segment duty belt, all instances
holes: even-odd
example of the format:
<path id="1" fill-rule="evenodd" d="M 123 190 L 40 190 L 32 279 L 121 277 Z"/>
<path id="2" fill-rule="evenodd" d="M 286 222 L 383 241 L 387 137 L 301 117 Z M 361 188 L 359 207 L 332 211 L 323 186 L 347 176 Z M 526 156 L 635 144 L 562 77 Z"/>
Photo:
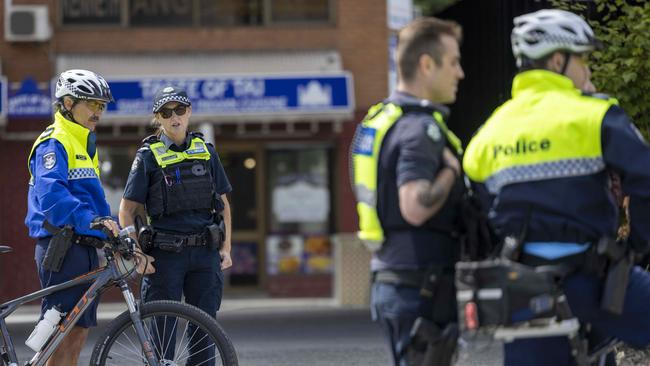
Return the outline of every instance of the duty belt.
<path id="1" fill-rule="evenodd" d="M 100 239 L 93 236 L 82 235 L 74 233 L 72 236 L 71 241 L 76 244 L 91 246 L 100 249 L 104 247 L 104 242 Z M 52 224 L 48 221 L 44 219 L 43 226 L 47 231 L 53 235 L 58 234 L 62 229 Z"/>
<path id="2" fill-rule="evenodd" d="M 170 234 L 157 231 L 154 237 L 154 247 L 158 247 L 158 243 L 163 243 L 182 242 L 182 245 L 190 247 L 197 246 L 205 246 L 208 241 L 207 237 L 205 233 L 197 234 L 189 234 L 185 235 L 181 234 Z"/>
<path id="3" fill-rule="evenodd" d="M 374 282 L 391 284 L 396 285 L 400 285 L 414 287 L 421 287 L 425 278 L 426 274 L 425 270 L 418 271 L 408 270 L 381 270 L 373 273 Z"/>
<path id="4" fill-rule="evenodd" d="M 574 270 L 589 274 L 595 275 L 599 277 L 604 275 L 607 263 L 607 259 L 603 256 L 598 254 L 594 244 L 590 248 L 583 252 L 566 256 L 553 260 L 548 260 L 525 253 L 522 253 L 519 262 L 534 267 L 549 265 L 563 264 L 574 269 Z"/>
<path id="5" fill-rule="evenodd" d="M 104 242 L 96 237 L 74 234 L 72 238 L 72 243 L 83 245 L 95 247 L 100 249 L 104 247 Z"/>

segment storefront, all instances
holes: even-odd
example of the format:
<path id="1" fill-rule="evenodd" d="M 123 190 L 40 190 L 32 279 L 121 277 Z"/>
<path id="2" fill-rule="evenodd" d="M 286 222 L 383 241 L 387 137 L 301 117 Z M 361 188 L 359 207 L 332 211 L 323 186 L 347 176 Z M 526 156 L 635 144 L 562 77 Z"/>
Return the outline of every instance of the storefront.
<path id="1" fill-rule="evenodd" d="M 351 74 L 345 72 L 318 74 L 264 75 L 260 74 L 181 76 L 107 77 L 115 98 L 102 119 L 98 140 L 113 140 L 100 144 L 102 179 L 109 203 L 116 216 L 126 179 L 140 140 L 148 134 L 146 126 L 151 117 L 151 100 L 158 89 L 170 85 L 184 88 L 192 101 L 191 129 L 202 131 L 208 139 L 214 142 L 233 188 L 230 198 L 233 218 L 233 268 L 226 273 L 227 285 L 233 290 L 262 290 L 272 296 L 331 296 L 333 264 L 331 236 L 335 231 L 333 220 L 335 202 L 337 167 L 334 156 L 338 133 L 342 123 L 348 123 L 354 110 Z"/>

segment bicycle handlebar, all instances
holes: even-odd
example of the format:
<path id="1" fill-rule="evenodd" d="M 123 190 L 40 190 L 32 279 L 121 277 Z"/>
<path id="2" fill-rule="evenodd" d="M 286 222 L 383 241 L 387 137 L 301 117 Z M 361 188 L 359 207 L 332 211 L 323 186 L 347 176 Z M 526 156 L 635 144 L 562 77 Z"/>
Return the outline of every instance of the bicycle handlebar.
<path id="1" fill-rule="evenodd" d="M 126 259 L 132 258 L 135 252 L 136 244 L 134 240 L 129 236 L 130 230 L 126 229 L 122 229 L 116 237 L 108 227 L 104 225 L 104 222 L 108 220 L 114 220 L 110 217 L 96 217 L 91 223 L 90 228 L 94 230 L 99 230 L 106 235 L 107 239 L 103 242 L 114 252 L 119 252 Z"/>

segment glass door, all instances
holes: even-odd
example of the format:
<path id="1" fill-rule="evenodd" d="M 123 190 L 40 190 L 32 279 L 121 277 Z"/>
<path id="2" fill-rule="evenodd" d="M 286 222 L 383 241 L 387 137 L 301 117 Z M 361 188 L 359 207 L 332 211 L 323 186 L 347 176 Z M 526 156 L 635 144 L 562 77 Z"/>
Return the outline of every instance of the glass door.
<path id="1" fill-rule="evenodd" d="M 232 253 L 233 265 L 232 269 L 226 272 L 226 286 L 237 288 L 261 288 L 265 281 L 263 239 L 265 228 L 263 189 L 263 164 L 262 149 L 255 145 L 218 145 L 217 150 L 233 190 L 228 196 L 231 207 L 233 231 L 232 238 Z"/>

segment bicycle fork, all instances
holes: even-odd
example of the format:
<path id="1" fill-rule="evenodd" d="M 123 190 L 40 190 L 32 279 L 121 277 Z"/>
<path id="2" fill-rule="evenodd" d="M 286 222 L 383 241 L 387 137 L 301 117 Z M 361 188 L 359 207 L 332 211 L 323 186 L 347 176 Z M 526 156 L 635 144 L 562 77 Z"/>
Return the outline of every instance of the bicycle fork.
<path id="1" fill-rule="evenodd" d="M 156 357 L 152 346 L 152 342 L 147 333 L 143 322 L 141 318 L 139 307 L 134 297 L 132 292 L 123 278 L 119 283 L 119 286 L 127 304 L 131 319 L 138 337 L 140 341 L 144 355 L 149 366 L 158 366 L 158 361 Z"/>

